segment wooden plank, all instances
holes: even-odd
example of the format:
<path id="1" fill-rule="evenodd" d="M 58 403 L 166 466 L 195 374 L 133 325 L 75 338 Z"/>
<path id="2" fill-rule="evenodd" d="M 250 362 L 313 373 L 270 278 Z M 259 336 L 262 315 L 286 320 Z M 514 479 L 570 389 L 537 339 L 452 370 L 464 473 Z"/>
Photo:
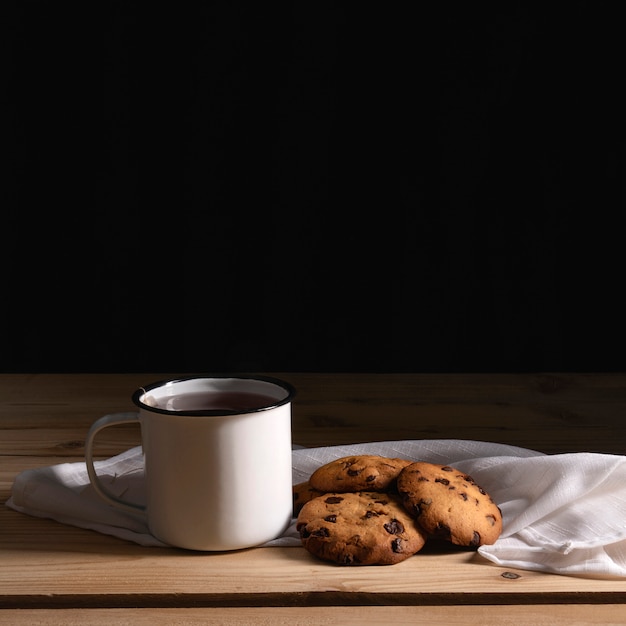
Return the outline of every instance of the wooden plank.
<path id="1" fill-rule="evenodd" d="M 622 417 L 626 408 L 626 377 L 616 375 L 605 378 L 594 375 L 396 375 L 331 376 L 325 375 L 305 375 L 298 381 L 301 389 L 294 414 L 294 436 L 297 442 L 308 446 L 323 445 L 330 433 L 334 443 L 388 439 L 455 438 L 501 442 L 551 453 L 570 451 L 626 452 L 626 426 Z"/>
<path id="2" fill-rule="evenodd" d="M 37 457 L 42 456 L 59 458 L 76 461 L 84 458 L 84 444 L 88 429 L 83 427 L 62 427 L 54 428 L 44 427 L 36 428 L 24 429 L 0 429 L 1 440 L 0 447 L 0 456 L 18 456 Z M 95 444 L 96 457 L 108 457 L 140 444 L 141 438 L 138 424 L 110 427 L 98 433 Z"/>
<path id="3" fill-rule="evenodd" d="M 473 552 L 450 547 L 430 546 L 410 559 L 392 566 L 340 567 L 315 559 L 301 547 L 260 548 L 227 553 L 198 553 L 181 550 L 143 547 L 91 531 L 77 529 L 50 521 L 28 517 L 4 508 L 0 513 L 0 590 L 0 606 L 7 608 L 151 606 L 230 606 L 383 604 L 404 605 L 506 604 L 551 602 L 626 603 L 626 580 L 595 580 L 516 570 L 517 579 L 502 575 L 508 570 L 494 565 Z"/>
<path id="4" fill-rule="evenodd" d="M 0 610 L 0 624 L 10 624 L 14 626 L 108 626 L 114 624 L 132 624 L 136 626 L 150 626 L 183 624 L 187 626 L 202 625 L 235 626 L 335 626 L 339 624 L 347 626 L 387 626 L 391 624 L 430 624 L 434 626 L 466 625 L 497 626 L 504 624 L 544 626 L 564 626 L 587 625 L 614 626 L 626 624 L 625 608 L 621 605 L 589 605 L 579 604 L 574 607 L 565 605 L 487 606 L 434 606 L 340 607 L 225 607 L 221 608 L 95 609 L 69 609 L 47 610 L 36 609 Z"/>
<path id="5" fill-rule="evenodd" d="M 293 441 L 306 446 L 314 446 L 394 439 L 453 438 L 501 442 L 551 453 L 581 451 L 626 454 L 626 422 L 621 418 L 626 412 L 626 374 L 572 374 L 512 375 L 412 374 L 277 374 L 293 383 L 298 390 L 293 409 Z M 110 412 L 133 410 L 130 395 L 136 386 L 167 375 L 110 374 L 106 375 L 3 375 L 0 379 L 0 454 L 22 454 L 31 450 L 37 454 L 83 454 L 82 442 L 90 425 L 97 417 Z M 119 450 L 108 434 L 101 454 L 111 454 Z M 43 439 L 60 425 L 66 426 L 56 439 Z"/>

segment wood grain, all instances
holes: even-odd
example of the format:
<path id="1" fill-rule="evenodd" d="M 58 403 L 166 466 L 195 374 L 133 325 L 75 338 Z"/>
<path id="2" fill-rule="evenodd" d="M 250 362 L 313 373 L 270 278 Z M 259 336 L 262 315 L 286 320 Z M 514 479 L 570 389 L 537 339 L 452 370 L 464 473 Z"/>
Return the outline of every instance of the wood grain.
<path id="1" fill-rule="evenodd" d="M 474 552 L 444 547 L 429 547 L 408 560 L 393 566 L 339 567 L 317 560 L 300 547 L 260 548 L 228 553 L 191 553 L 183 550 L 143 547 L 87 530 L 77 529 L 46 520 L 27 517 L 6 509 L 1 511 L 0 605 L 9 608 L 20 606 L 40 607 L 191 606 L 337 605 L 354 604 L 428 605 L 541 603 L 550 599 L 554 602 L 626 603 L 626 580 L 594 580 L 515 570 L 516 577 L 502 576 L 508 570 L 493 565 Z"/>
<path id="2" fill-rule="evenodd" d="M 470 439 L 506 443 L 550 453 L 586 451 L 625 454 L 626 445 L 626 374 L 445 374 L 278 374 L 296 386 L 297 394 L 293 406 L 293 440 L 301 445 L 314 446 L 397 439 Z M 84 456 L 83 441 L 90 424 L 104 413 L 134 410 L 130 397 L 134 389 L 153 380 L 167 378 L 166 374 L 81 374 L 77 375 L 2 375 L 0 382 L 0 454 Z M 134 434 L 121 429 L 115 436 L 107 432 L 99 442 L 98 452 L 104 456 L 118 452 L 137 440 Z"/>
<path id="3" fill-rule="evenodd" d="M 151 626 L 167 625 L 270 626 L 386 626 L 390 624 L 430 624 L 434 626 L 500 626 L 504 625 L 563 626 L 590 625 L 611 626 L 624 625 L 624 605 L 578 605 L 564 605 L 484 606 L 370 606 L 366 608 L 334 606 L 330 607 L 273 607 L 167 608 L 57 609 L 36 609 L 0 610 L 0 622 L 17 626 L 112 626 L 116 625 Z"/>

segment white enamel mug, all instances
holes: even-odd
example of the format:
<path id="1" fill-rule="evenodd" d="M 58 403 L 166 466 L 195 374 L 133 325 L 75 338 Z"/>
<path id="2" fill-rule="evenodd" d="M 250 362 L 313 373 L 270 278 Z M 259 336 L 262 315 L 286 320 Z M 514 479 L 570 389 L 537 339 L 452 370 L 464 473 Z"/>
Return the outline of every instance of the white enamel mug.
<path id="1" fill-rule="evenodd" d="M 260 376 L 212 376 L 190 377 L 153 383 L 135 391 L 132 398 L 139 409 L 138 413 L 117 413 L 104 416 L 94 422 L 87 435 L 85 446 L 86 465 L 93 489 L 110 505 L 145 517 L 150 532 L 163 542 L 176 547 L 205 551 L 220 551 L 253 547 L 280 536 L 292 519 L 291 404 L 295 391 L 291 385 L 275 378 Z M 126 501 L 111 493 L 98 478 L 93 463 L 93 452 L 96 435 L 107 426 L 139 421 L 145 464 L 145 505 Z"/>

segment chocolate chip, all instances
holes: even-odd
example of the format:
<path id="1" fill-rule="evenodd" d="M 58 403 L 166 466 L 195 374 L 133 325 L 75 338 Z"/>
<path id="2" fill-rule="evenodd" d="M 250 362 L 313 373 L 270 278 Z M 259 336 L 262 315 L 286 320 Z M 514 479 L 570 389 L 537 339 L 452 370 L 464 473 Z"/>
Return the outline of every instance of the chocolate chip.
<path id="1" fill-rule="evenodd" d="M 328 504 L 336 504 L 341 502 L 345 498 L 338 496 L 330 496 L 324 500 Z"/>
<path id="2" fill-rule="evenodd" d="M 496 519 L 494 515 L 490 514 L 486 515 L 486 517 L 492 527 L 493 526 L 494 526 L 496 522 Z"/>
<path id="3" fill-rule="evenodd" d="M 336 523 L 337 520 L 337 516 L 333 514 L 325 517 L 324 518 L 325 521 L 332 523 Z"/>
<path id="4" fill-rule="evenodd" d="M 444 538 L 448 538 L 451 536 L 451 532 L 449 526 L 441 522 L 438 522 L 434 530 L 434 534 L 439 537 Z"/>
<path id="5" fill-rule="evenodd" d="M 372 482 L 376 480 L 376 476 L 374 475 L 370 475 L 366 478 L 366 482 Z"/>
<path id="6" fill-rule="evenodd" d="M 459 494 L 464 501 L 467 501 L 468 499 L 468 495 L 464 492 L 462 492 Z"/>
<path id="7" fill-rule="evenodd" d="M 450 481 L 448 479 L 442 478 L 436 478 L 435 481 L 436 483 L 440 483 L 444 485 L 449 485 Z"/>
<path id="8" fill-rule="evenodd" d="M 395 538 L 397 539 L 392 540 L 391 545 L 392 551 L 395 553 L 400 553 L 403 551 L 402 548 L 402 540 L 399 538 Z"/>
<path id="9" fill-rule="evenodd" d="M 349 476 L 358 476 L 362 471 L 363 470 L 349 469 L 347 472 Z"/>
<path id="10" fill-rule="evenodd" d="M 328 537 L 330 536 L 330 532 L 327 528 L 323 527 L 310 532 L 310 536 L 321 537 Z"/>
<path id="11" fill-rule="evenodd" d="M 392 519 L 391 521 L 383 525 L 384 529 L 390 534 L 398 535 L 404 532 L 404 526 L 400 521 L 396 519 Z"/>
<path id="12" fill-rule="evenodd" d="M 480 535 L 477 531 L 473 531 L 473 535 L 469 545 L 472 547 L 477 547 L 481 544 L 481 539 Z"/>
<path id="13" fill-rule="evenodd" d="M 450 472 L 454 471 L 454 469 L 448 466 L 442 466 L 441 469 L 443 471 Z"/>

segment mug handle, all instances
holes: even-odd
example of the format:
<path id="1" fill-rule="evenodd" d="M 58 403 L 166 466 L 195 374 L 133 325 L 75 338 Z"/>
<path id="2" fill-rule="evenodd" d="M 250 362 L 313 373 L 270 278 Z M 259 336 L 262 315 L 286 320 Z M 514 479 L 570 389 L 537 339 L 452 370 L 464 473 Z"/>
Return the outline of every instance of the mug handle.
<path id="1" fill-rule="evenodd" d="M 96 420 L 92 425 L 87 435 L 85 443 L 85 454 L 86 466 L 90 482 L 97 494 L 105 501 L 113 506 L 136 515 L 141 514 L 145 516 L 146 512 L 146 507 L 142 505 L 133 503 L 119 498 L 109 491 L 101 482 L 95 470 L 93 459 L 93 446 L 96 435 L 102 430 L 107 427 L 122 424 L 139 421 L 139 414 L 135 412 L 130 413 L 118 413 L 106 415 Z"/>

